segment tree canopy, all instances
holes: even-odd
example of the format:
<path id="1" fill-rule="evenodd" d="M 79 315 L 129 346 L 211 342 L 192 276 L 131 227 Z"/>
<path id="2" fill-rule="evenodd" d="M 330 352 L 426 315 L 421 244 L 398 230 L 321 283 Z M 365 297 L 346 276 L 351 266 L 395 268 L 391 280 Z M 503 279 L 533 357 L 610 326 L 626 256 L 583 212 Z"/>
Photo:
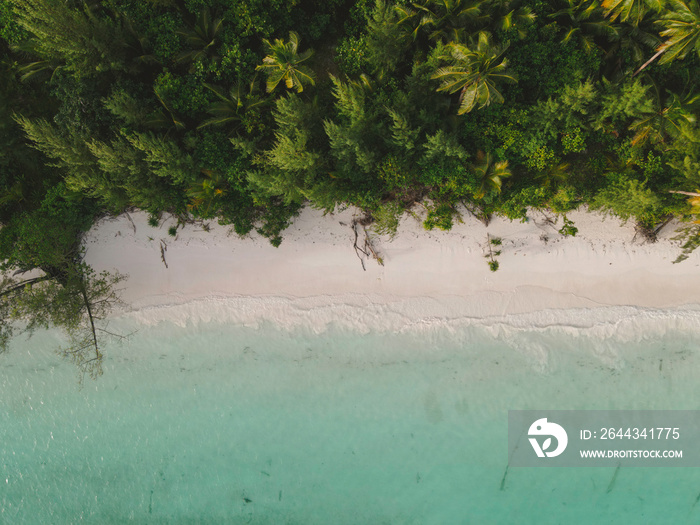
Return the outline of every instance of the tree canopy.
<path id="1" fill-rule="evenodd" d="M 1 291 L 3 318 L 25 319 L 30 327 L 61 325 L 70 331 L 90 320 L 91 297 L 108 296 L 117 276 L 95 276 L 82 262 L 80 238 L 98 216 L 137 207 L 156 217 L 166 212 L 182 218 L 216 218 L 242 235 L 255 230 L 276 245 L 303 204 L 328 210 L 347 205 L 358 206 L 385 233 L 395 231 L 399 216 L 421 202 L 430 210 L 426 227 L 448 228 L 465 207 L 482 218 L 495 214 L 523 220 L 529 208 L 548 209 L 560 215 L 584 205 L 630 220 L 650 232 L 670 217 L 689 219 L 684 254 L 700 244 L 696 202 L 681 192 L 695 192 L 700 185 L 700 88 L 700 8 L 697 0 L 375 0 L 172 0 L 0 0 L 0 258 L 6 278 Z M 54 305 L 48 316 L 39 313 L 39 301 Z M 11 325 L 4 321 L 0 333 L 8 335 Z"/>

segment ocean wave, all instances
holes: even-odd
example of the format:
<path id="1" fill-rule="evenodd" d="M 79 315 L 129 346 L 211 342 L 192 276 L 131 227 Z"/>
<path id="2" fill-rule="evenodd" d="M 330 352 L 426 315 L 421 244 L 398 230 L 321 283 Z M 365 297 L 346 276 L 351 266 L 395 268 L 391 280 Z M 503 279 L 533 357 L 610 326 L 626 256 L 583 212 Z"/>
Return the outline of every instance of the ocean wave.
<path id="1" fill-rule="evenodd" d="M 602 340 L 635 341 L 662 336 L 669 331 L 700 335 L 700 304 L 665 308 L 655 308 L 636 306 L 600 306 L 545 308 L 532 311 L 509 313 L 494 313 L 503 301 L 503 293 L 477 299 L 460 297 L 429 298 L 425 297 L 398 298 L 374 297 L 366 295 L 322 296 L 303 298 L 273 297 L 213 297 L 177 304 L 147 307 L 126 312 L 120 317 L 146 325 L 172 323 L 178 326 L 198 325 L 202 323 L 225 323 L 257 328 L 269 323 L 282 330 L 309 330 L 315 333 L 322 333 L 332 328 L 360 333 L 393 333 L 406 334 L 435 331 L 457 332 L 466 327 L 477 327 L 496 339 L 507 339 L 515 333 L 566 334 L 572 337 L 594 337 Z"/>

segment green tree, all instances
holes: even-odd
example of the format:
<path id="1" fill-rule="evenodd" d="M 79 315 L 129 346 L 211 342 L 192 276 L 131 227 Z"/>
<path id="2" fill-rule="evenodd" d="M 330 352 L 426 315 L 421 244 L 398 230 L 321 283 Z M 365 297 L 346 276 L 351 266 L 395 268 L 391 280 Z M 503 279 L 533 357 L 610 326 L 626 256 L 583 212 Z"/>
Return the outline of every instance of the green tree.
<path id="1" fill-rule="evenodd" d="M 666 39 L 657 49 L 656 53 L 636 71 L 635 76 L 655 60 L 660 57 L 659 63 L 663 64 L 678 59 L 682 60 L 690 52 L 695 51 L 700 57 L 700 3 L 696 0 L 668 0 L 668 10 L 662 17 L 659 23 L 663 29 L 659 35 Z"/>
<path id="2" fill-rule="evenodd" d="M 248 172 L 247 177 L 254 197 L 261 199 L 272 197 L 279 198 L 287 205 L 299 204 L 309 197 L 309 192 L 322 176 L 323 155 L 316 149 L 319 141 L 316 133 L 323 129 L 316 106 L 311 103 L 306 103 L 293 93 L 277 99 L 274 115 L 276 125 L 275 140 L 270 149 L 256 155 L 255 162 L 259 168 Z M 235 145 L 240 142 L 232 139 Z"/>
<path id="3" fill-rule="evenodd" d="M 107 16 L 99 15 L 87 6 L 80 8 L 71 7 L 68 3 L 56 0 L 11 0 L 18 22 L 33 38 L 32 50 L 48 64 L 54 61 L 63 62 L 65 66 L 79 75 L 89 76 L 101 71 L 117 70 L 126 71 L 124 48 L 114 43 L 121 41 L 123 31 L 119 22 Z"/>
<path id="4" fill-rule="evenodd" d="M 605 15 L 609 17 L 612 21 L 619 20 L 622 22 L 628 22 L 637 27 L 648 12 L 657 13 L 663 9 L 666 0 L 603 0 L 602 5 L 605 10 Z"/>
<path id="5" fill-rule="evenodd" d="M 635 145 L 641 145 L 650 142 L 654 144 L 677 138 L 684 134 L 686 130 L 695 125 L 696 119 L 695 113 L 700 105 L 700 94 L 682 97 L 674 93 L 670 93 L 664 104 L 657 88 L 655 100 L 654 108 L 644 115 L 632 122 L 629 129 L 635 133 L 631 143 Z"/>
<path id="6" fill-rule="evenodd" d="M 602 7 L 597 0 L 560 0 L 565 7 L 549 15 L 549 17 L 555 19 L 563 29 L 564 33 L 561 41 L 565 43 L 577 38 L 584 50 L 588 53 L 592 53 L 598 46 L 596 38 L 609 41 L 618 39 L 618 30 L 605 15 Z"/>
<path id="7" fill-rule="evenodd" d="M 101 374 L 102 350 L 105 336 L 109 335 L 102 321 L 113 307 L 119 303 L 115 286 L 123 277 L 117 274 L 96 275 L 82 262 L 81 235 L 91 224 L 96 211 L 95 207 L 67 191 L 63 184 L 58 184 L 49 190 L 36 208 L 16 214 L 4 222 L 0 231 L 0 253 L 3 259 L 0 268 L 3 276 L 0 280 L 0 350 L 4 350 L 11 336 L 18 332 L 32 332 L 40 328 L 56 327 L 66 332 L 71 339 L 68 345 L 59 352 L 77 365 L 81 373 L 95 376 Z M 32 276 L 23 278 L 30 271 Z"/>
<path id="8" fill-rule="evenodd" d="M 295 89 L 298 93 L 302 92 L 305 84 L 315 85 L 315 75 L 309 68 L 301 64 L 313 56 L 313 51 L 309 50 L 299 53 L 300 38 L 296 32 L 290 30 L 288 43 L 276 38 L 273 44 L 265 39 L 263 40 L 269 53 L 263 60 L 263 64 L 255 68 L 263 71 L 268 75 L 267 86 L 267 91 L 272 92 L 280 82 L 284 81 L 287 89 Z"/>
<path id="9" fill-rule="evenodd" d="M 430 40 L 444 43 L 462 41 L 468 34 L 467 28 L 475 25 L 481 13 L 480 6 L 483 0 L 425 0 L 421 3 L 412 3 L 408 5 L 397 5 L 395 9 L 399 14 L 399 25 L 409 26 L 414 41 L 419 35 L 423 29 Z"/>
<path id="10" fill-rule="evenodd" d="M 71 263 L 65 269 L 63 278 L 59 280 L 48 275 L 24 280 L 8 277 L 0 279 L 0 350 L 5 350 L 10 339 L 18 332 L 34 333 L 38 329 L 58 328 L 69 336 L 68 344 L 59 348 L 58 353 L 76 365 L 81 379 L 86 374 L 94 379 L 102 374 L 103 347 L 108 339 L 124 337 L 108 331 L 104 322 L 107 316 L 120 302 L 115 286 L 125 277 L 118 274 L 105 273 L 97 275 L 85 264 Z M 25 323 L 22 329 L 18 328 L 17 322 Z"/>
<path id="11" fill-rule="evenodd" d="M 523 0 L 493 0 L 482 3 L 485 4 L 484 14 L 481 18 L 483 25 L 482 29 L 487 29 L 505 32 L 515 31 L 519 38 L 524 38 L 527 33 L 527 28 L 535 22 L 536 16 L 531 7 L 523 4 Z"/>
<path id="12" fill-rule="evenodd" d="M 446 91 L 452 94 L 459 92 L 459 115 L 472 111 L 475 107 L 479 109 L 489 105 L 493 102 L 502 103 L 504 98 L 495 85 L 499 82 L 508 82 L 513 83 L 517 81 L 507 70 L 507 61 L 504 57 L 507 47 L 493 46 L 487 33 L 480 32 L 476 41 L 472 40 L 469 46 L 453 43 L 445 47 L 441 58 L 448 62 L 447 66 L 440 68 L 432 75 L 432 79 L 441 80 L 441 84 L 437 91 Z"/>
<path id="13" fill-rule="evenodd" d="M 476 161 L 473 166 L 473 170 L 476 176 L 478 185 L 474 194 L 475 199 L 479 200 L 484 199 L 488 200 L 501 192 L 502 184 L 503 179 L 511 176 L 512 174 L 508 167 L 508 161 L 495 161 L 491 153 L 486 153 L 479 151 L 476 157 Z"/>
<path id="14" fill-rule="evenodd" d="M 215 53 L 215 46 L 222 29 L 223 22 L 221 18 L 212 19 L 209 7 L 206 7 L 200 10 L 195 23 L 193 27 L 187 27 L 180 29 L 177 33 L 184 38 L 188 49 L 178 54 L 175 61 L 182 62 L 191 63 L 190 73 L 194 71 L 195 64 L 197 61 L 207 57 L 217 60 L 218 56 Z"/>
<path id="15" fill-rule="evenodd" d="M 642 182 L 627 175 L 619 173 L 608 173 L 608 184 L 595 195 L 590 204 L 590 210 L 600 210 L 606 214 L 612 214 L 626 221 L 633 217 L 643 224 L 648 227 L 653 226 L 658 219 L 662 206 L 660 198 Z"/>
<path id="16" fill-rule="evenodd" d="M 258 82 L 254 79 L 246 84 L 242 83 L 236 83 L 226 92 L 218 87 L 208 84 L 204 85 L 218 97 L 219 101 L 212 103 L 206 110 L 213 117 L 200 124 L 199 129 L 210 125 L 219 126 L 227 126 L 233 124 L 233 132 L 242 126 L 250 130 L 254 124 L 255 116 L 268 101 L 258 95 Z"/>
<path id="17" fill-rule="evenodd" d="M 399 23 L 399 16 L 396 10 L 382 0 L 376 0 L 375 6 L 371 13 L 371 17 L 368 22 L 366 42 L 367 41 L 368 62 L 377 78 L 387 76 L 396 70 L 404 55 L 406 49 L 404 33 Z"/>
<path id="18" fill-rule="evenodd" d="M 333 156 L 338 160 L 341 167 L 350 172 L 355 171 L 362 173 L 373 172 L 377 164 L 379 153 L 377 146 L 381 141 L 378 125 L 379 114 L 371 103 L 373 92 L 373 87 L 370 82 L 360 81 L 343 82 L 335 77 L 330 77 L 334 85 L 333 93 L 336 99 L 335 107 L 339 116 L 338 120 L 324 120 L 324 128 L 329 140 Z"/>
<path id="19" fill-rule="evenodd" d="M 191 200 L 189 206 L 190 210 L 196 211 L 199 216 L 203 218 L 212 218 L 220 213 L 221 200 L 227 192 L 225 181 L 220 173 L 212 170 L 202 170 L 202 178 L 188 188 L 187 195 Z"/>
<path id="20" fill-rule="evenodd" d="M 649 48 L 654 49 L 660 45 L 661 40 L 654 28 L 655 23 L 659 15 L 655 11 L 647 10 L 638 21 L 619 24 L 617 28 L 617 37 L 606 46 L 604 57 L 610 68 L 610 72 L 603 72 L 606 76 L 613 78 L 621 73 L 627 54 L 631 59 L 633 64 L 639 64 L 643 62 Z"/>

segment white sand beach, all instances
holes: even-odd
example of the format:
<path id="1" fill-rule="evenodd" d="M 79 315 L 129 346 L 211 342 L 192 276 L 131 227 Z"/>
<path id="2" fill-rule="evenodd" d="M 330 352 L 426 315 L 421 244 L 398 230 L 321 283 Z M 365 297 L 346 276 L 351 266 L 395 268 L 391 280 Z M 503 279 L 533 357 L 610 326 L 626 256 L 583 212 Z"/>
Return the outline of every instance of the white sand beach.
<path id="1" fill-rule="evenodd" d="M 598 307 L 637 307 L 648 310 L 669 309 L 695 310 L 700 301 L 700 252 L 679 264 L 672 263 L 680 252 L 680 242 L 674 239 L 676 224 L 665 226 L 655 244 L 636 239 L 633 224 L 582 211 L 569 214 L 579 231 L 575 237 L 565 237 L 541 214 L 535 211 L 525 224 L 496 217 L 487 227 L 468 214 L 448 232 L 423 230 L 420 217 L 404 216 L 395 239 L 370 233 L 384 266 L 367 257 L 363 266 L 353 247 L 353 209 L 327 215 L 307 207 L 284 233 L 282 245 L 277 248 L 255 233 L 241 239 L 227 227 L 208 220 L 208 232 L 202 224 L 181 226 L 173 238 L 167 230 L 177 222 L 165 217 L 158 229 L 148 225 L 146 213 L 138 212 L 102 220 L 86 237 L 86 261 L 97 270 L 117 270 L 127 275 L 122 296 L 131 315 L 143 321 L 229 320 L 246 324 L 266 319 L 283 325 L 345 323 L 355 327 L 392 328 L 392 319 L 401 324 L 460 318 L 501 319 L 505 316 L 528 314 L 529 321 L 537 312 L 548 312 L 540 323 L 558 322 L 553 312 L 582 308 L 590 315 L 607 317 Z M 487 234 L 502 239 L 499 271 L 491 273 L 487 263 Z"/>

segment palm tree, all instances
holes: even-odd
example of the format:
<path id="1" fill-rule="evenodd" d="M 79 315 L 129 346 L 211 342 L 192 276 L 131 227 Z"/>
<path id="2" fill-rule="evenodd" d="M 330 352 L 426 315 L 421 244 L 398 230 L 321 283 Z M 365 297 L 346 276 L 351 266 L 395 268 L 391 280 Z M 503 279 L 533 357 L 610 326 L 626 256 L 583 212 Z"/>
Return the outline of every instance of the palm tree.
<path id="1" fill-rule="evenodd" d="M 605 10 L 605 16 L 609 17 L 611 21 L 628 22 L 637 27 L 648 12 L 657 13 L 663 9 L 664 4 L 664 0 L 603 0 L 602 5 Z"/>
<path id="2" fill-rule="evenodd" d="M 63 68 L 63 61 L 53 58 L 52 59 L 40 60 L 25 63 L 16 68 L 22 82 L 27 82 L 35 80 L 52 80 L 55 72 Z M 40 55 L 39 44 L 36 39 L 30 39 L 17 44 L 10 46 L 13 51 L 28 57 L 35 57 Z"/>
<path id="3" fill-rule="evenodd" d="M 443 42 L 458 41 L 463 39 L 465 29 L 469 26 L 475 24 L 481 13 L 480 6 L 485 0 L 425 0 L 421 3 L 412 3 L 410 7 L 405 5 L 400 5 L 395 8 L 400 17 L 398 23 L 413 28 L 411 33 L 415 41 L 423 27 L 429 31 L 428 36 L 430 40 Z"/>
<path id="4" fill-rule="evenodd" d="M 219 126 L 234 123 L 238 123 L 234 131 L 247 121 L 248 112 L 255 108 L 259 108 L 264 105 L 267 101 L 258 96 L 258 84 L 256 79 L 246 83 L 236 83 L 229 89 L 227 93 L 218 87 L 205 83 L 204 86 L 213 92 L 220 100 L 212 104 L 207 108 L 207 112 L 213 116 L 202 124 L 197 128 L 202 128 L 211 125 Z"/>
<path id="5" fill-rule="evenodd" d="M 144 126 L 154 129 L 166 129 L 166 136 L 170 134 L 173 131 L 181 131 L 185 129 L 185 125 L 164 100 L 157 91 L 153 90 L 157 99 L 161 105 L 161 107 L 149 116 L 144 122 Z"/>
<path id="6" fill-rule="evenodd" d="M 452 94 L 460 91 L 458 115 L 472 111 L 475 107 L 482 108 L 489 105 L 493 102 L 502 103 L 503 97 L 496 87 L 496 82 L 516 82 L 515 78 L 507 72 L 507 61 L 503 56 L 507 48 L 492 45 L 488 33 L 480 32 L 476 42 L 472 42 L 469 48 L 462 44 L 452 43 L 445 47 L 446 53 L 443 57 L 450 62 L 450 65 L 438 69 L 431 78 L 443 81 L 437 91 L 446 91 Z"/>
<path id="7" fill-rule="evenodd" d="M 475 198 L 481 200 L 500 193 L 502 185 L 502 179 L 512 176 L 512 174 L 508 167 L 508 160 L 495 162 L 491 153 L 486 153 L 479 151 L 476 157 L 476 163 L 472 166 L 479 185 L 477 191 L 473 194 Z"/>
<path id="8" fill-rule="evenodd" d="M 664 142 L 668 138 L 676 138 L 687 134 L 688 129 L 695 125 L 696 120 L 695 113 L 700 105 L 700 94 L 691 94 L 684 97 L 671 93 L 665 104 L 662 104 L 660 94 L 657 88 L 656 93 L 656 105 L 658 109 L 636 120 L 628 128 L 636 133 L 631 141 L 633 145 L 643 144 L 649 141 L 656 143 Z"/>
<path id="9" fill-rule="evenodd" d="M 590 54 L 597 46 L 595 37 L 604 37 L 609 40 L 614 40 L 618 38 L 618 31 L 604 15 L 603 9 L 596 0 L 564 0 L 565 7 L 548 16 L 555 19 L 566 30 L 561 42 L 565 43 L 576 37 L 580 38 L 584 50 Z"/>
<path id="10" fill-rule="evenodd" d="M 567 180 L 571 166 L 571 164 L 567 162 L 564 162 L 550 165 L 535 175 L 535 178 L 540 181 L 541 185 L 546 188 L 553 188 L 563 183 Z"/>
<path id="11" fill-rule="evenodd" d="M 191 201 L 188 206 L 190 210 L 197 211 L 200 216 L 204 218 L 210 218 L 214 216 L 218 213 L 218 209 L 219 199 L 226 194 L 226 181 L 219 172 L 210 170 L 201 170 L 203 177 L 187 189 L 187 194 Z"/>
<path id="12" fill-rule="evenodd" d="M 488 16 L 484 17 L 488 22 L 491 28 L 501 31 L 508 31 L 514 29 L 522 40 L 526 35 L 526 28 L 535 21 L 536 15 L 529 6 L 521 6 L 523 0 L 491 0 L 487 5 L 485 14 Z"/>
<path id="13" fill-rule="evenodd" d="M 655 60 L 661 56 L 660 63 L 667 63 L 676 59 L 682 59 L 694 49 L 700 57 L 700 3 L 696 0 L 668 0 L 671 8 L 658 23 L 665 28 L 659 35 L 668 39 L 657 48 L 656 53 L 634 73 L 635 76 Z"/>
<path id="14" fill-rule="evenodd" d="M 158 70 L 160 63 L 152 51 L 150 42 L 147 37 L 137 32 L 128 17 L 121 15 L 123 31 L 119 43 L 125 50 L 126 54 L 126 58 L 129 64 L 129 69 L 133 72 L 147 72 L 151 73 Z"/>
<path id="15" fill-rule="evenodd" d="M 606 47 L 605 59 L 608 64 L 608 73 L 615 75 L 620 73 L 620 70 L 623 65 L 623 57 L 625 54 L 620 51 L 625 50 L 635 63 L 639 64 L 643 62 L 648 48 L 656 49 L 661 42 L 656 32 L 652 29 L 658 15 L 649 9 L 643 16 L 641 20 L 636 20 L 634 24 L 624 23 L 619 25 L 618 30 L 618 37 L 610 45 Z M 604 75 L 610 79 L 610 74 Z"/>
<path id="16" fill-rule="evenodd" d="M 190 72 L 193 72 L 194 64 L 196 61 L 209 55 L 215 59 L 219 58 L 213 52 L 216 40 L 222 28 L 222 18 L 212 20 L 209 8 L 201 9 L 194 26 L 190 28 L 185 28 L 176 32 L 184 37 L 187 45 L 191 49 L 179 53 L 176 58 L 176 62 L 192 62 Z"/>
<path id="17" fill-rule="evenodd" d="M 309 83 L 313 85 L 315 81 L 313 72 L 307 67 L 300 64 L 313 56 L 313 51 L 309 50 L 299 53 L 298 51 L 300 39 L 296 32 L 290 31 L 289 36 L 289 42 L 285 43 L 282 39 L 276 39 L 272 44 L 266 39 L 262 40 L 268 48 L 268 54 L 263 60 L 263 64 L 255 68 L 264 71 L 268 74 L 267 92 L 272 92 L 283 79 L 288 90 L 294 88 L 299 93 L 303 91 L 304 84 Z"/>

